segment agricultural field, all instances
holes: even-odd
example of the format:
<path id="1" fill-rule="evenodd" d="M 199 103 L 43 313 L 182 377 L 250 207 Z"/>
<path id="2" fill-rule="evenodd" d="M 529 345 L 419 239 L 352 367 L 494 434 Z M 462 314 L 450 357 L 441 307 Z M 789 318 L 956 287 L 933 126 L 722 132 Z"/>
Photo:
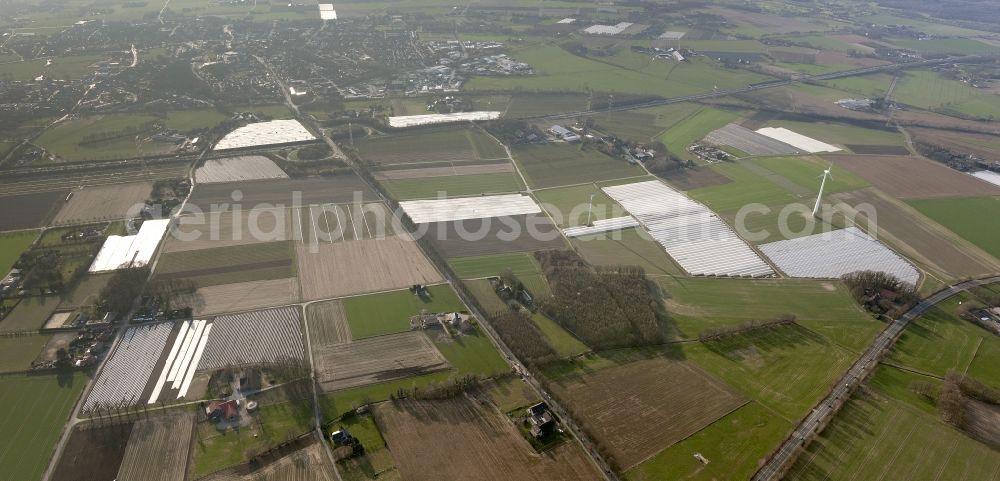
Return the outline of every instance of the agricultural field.
<path id="1" fill-rule="evenodd" d="M 514 479 L 529 481 L 569 481 L 596 480 L 602 477 L 575 442 L 561 443 L 543 456 L 539 456 L 518 431 L 508 418 L 500 413 L 466 398 L 460 398 L 438 401 L 404 401 L 378 404 L 374 411 L 378 426 L 392 455 L 400 476 L 408 480 L 472 479 L 489 480 Z M 452 456 L 454 446 L 462 446 L 463 456 Z"/>
<path id="2" fill-rule="evenodd" d="M 300 301 L 301 295 L 298 279 L 288 278 L 217 285 L 199 288 L 192 294 L 183 296 L 176 304 L 190 306 L 196 315 L 203 316 L 292 304 Z"/>
<path id="3" fill-rule="evenodd" d="M 447 283 L 428 287 L 430 299 L 422 299 L 407 290 L 400 290 L 370 295 L 345 298 L 343 302 L 351 333 L 355 340 L 380 335 L 409 331 L 409 318 L 425 310 L 429 313 L 463 311 L 466 309 Z"/>
<path id="4" fill-rule="evenodd" d="M 284 359 L 303 359 L 305 354 L 300 307 L 289 307 L 256 311 L 222 316 L 215 318 L 211 325 L 212 329 L 204 350 L 204 354 L 198 365 L 198 370 L 210 370 L 222 368 L 228 365 L 242 365 L 263 362 L 272 362 Z"/>
<path id="5" fill-rule="evenodd" d="M 505 117 L 510 118 L 524 118 L 538 116 L 549 115 L 553 112 L 567 112 L 585 110 L 588 103 L 587 95 L 571 93 L 560 94 L 556 93 L 547 94 L 519 93 L 511 96 L 511 100 L 506 110 Z"/>
<path id="6" fill-rule="evenodd" d="M 776 179 L 768 175 L 769 179 L 779 185 L 785 186 L 794 193 L 801 195 L 803 192 L 813 197 L 818 191 L 820 185 L 819 178 L 827 168 L 831 168 L 832 179 L 827 180 L 824 189 L 824 195 L 840 192 L 847 192 L 870 186 L 867 181 L 848 171 L 814 156 L 800 156 L 798 157 L 774 157 L 754 159 L 749 162 L 757 166 L 792 182 L 794 186 L 788 186 L 783 179 Z M 765 171 L 756 170 L 761 174 Z"/>
<path id="7" fill-rule="evenodd" d="M 67 120 L 48 129 L 33 142 L 56 156 L 58 162 L 94 160 L 110 160 L 169 153 L 177 147 L 171 143 L 141 140 L 137 146 L 136 135 L 144 136 L 154 133 L 155 124 L 171 125 L 167 119 L 145 114 L 124 113 L 119 114 L 95 115 Z M 189 129 L 194 127 L 186 121 L 200 116 L 185 116 L 184 125 Z M 211 122 L 202 127 L 213 127 L 217 122 Z M 103 139 L 94 139 L 99 135 Z M 175 127 L 181 124 L 173 123 Z"/>
<path id="8" fill-rule="evenodd" d="M 940 275 L 950 278 L 977 277 L 1000 270 L 1000 262 L 993 256 L 960 237 L 945 227 L 931 220 L 909 205 L 888 197 L 872 189 L 866 189 L 846 194 L 838 194 L 830 198 L 854 206 L 865 204 L 874 206 L 876 219 L 859 216 L 855 221 L 867 223 L 868 230 L 902 254 Z M 949 200 L 927 202 L 952 202 Z M 872 226 L 877 226 L 877 230 L 872 230 Z"/>
<path id="9" fill-rule="evenodd" d="M 619 137 L 640 142 L 647 142 L 655 139 L 662 133 L 701 109 L 699 105 L 692 103 L 679 103 L 650 108 L 627 111 L 615 112 L 611 114 L 596 114 L 590 117 L 597 125 L 598 130 L 607 131 Z"/>
<path id="10" fill-rule="evenodd" d="M 161 323 L 133 326 L 127 329 L 114 351 L 110 353 L 82 408 L 85 413 L 106 405 L 116 405 L 123 402 L 139 402 L 148 382 L 174 329 L 173 322 L 162 322 Z"/>
<path id="11" fill-rule="evenodd" d="M 332 481 L 336 479 L 332 473 L 335 468 L 330 463 L 322 445 L 318 443 L 313 443 L 306 447 L 257 468 L 250 468 L 240 467 L 215 473 L 200 479 L 204 481 Z M 355 429 L 351 429 L 352 435 Z"/>
<path id="12" fill-rule="evenodd" d="M 77 425 L 72 429 L 61 456 L 53 468 L 52 481 L 85 481 L 95 479 L 112 479 L 116 476 L 129 441 L 133 423 L 127 422 L 120 422 L 108 425 L 89 423 Z"/>
<path id="13" fill-rule="evenodd" d="M 71 410 L 88 382 L 88 374 L 79 372 L 42 375 L 25 375 L 21 374 L 0 376 L 0 410 L 3 414 L 0 422 L 4 427 L 4 433 L 14 433 L 0 441 L 0 470 L 14 479 L 40 479 L 47 465 Z"/>
<path id="14" fill-rule="evenodd" d="M 32 230 L 0 234 L 0 276 L 5 276 L 10 270 L 21 254 L 28 249 L 38 237 L 39 231 Z"/>
<path id="15" fill-rule="evenodd" d="M 521 192 L 525 187 L 518 175 L 512 172 L 505 173 L 494 173 L 425 178 L 396 179 L 380 181 L 386 190 L 396 199 L 404 200 L 477 195 L 484 194 L 499 194 Z"/>
<path id="16" fill-rule="evenodd" d="M 983 218 L 995 218 L 1000 212 L 1000 197 L 971 197 L 960 199 L 914 200 L 909 203 L 919 211 L 1000 260 L 1000 226 L 995 222 L 983 222 Z M 999 187 L 991 189 L 996 191 Z"/>
<path id="17" fill-rule="evenodd" d="M 443 255 L 449 258 L 454 258 L 495 255 L 508 253 L 563 248 L 565 244 L 564 238 L 558 228 L 543 214 L 520 215 L 424 224 L 420 227 L 426 226 L 424 235 L 429 236 Z"/>
<path id="18" fill-rule="evenodd" d="M 514 275 L 531 275 L 540 273 L 540 267 L 532 255 L 525 253 L 513 253 L 486 256 L 455 258 L 449 259 L 449 264 L 454 272 L 463 279 L 473 279 L 496 276 L 509 269 Z"/>
<path id="19" fill-rule="evenodd" d="M 166 415 L 161 415 L 136 421 L 133 427 L 116 480 L 121 481 L 170 481 L 184 478 L 188 460 L 188 454 L 192 439 L 192 429 L 195 423 L 194 416 L 190 411 Z"/>
<path id="20" fill-rule="evenodd" d="M 659 358 L 654 358 L 596 370 L 570 371 L 552 379 L 550 387 L 552 392 L 581 424 L 583 429 L 605 446 L 612 464 L 623 470 L 633 467 L 673 444 L 695 433 L 744 404 L 745 400 L 724 384 L 690 363 Z"/>
<path id="21" fill-rule="evenodd" d="M 47 296 L 36 296 L 21 298 L 16 305 L 0 322 L 0 332 L 34 331 L 41 328 L 60 304 L 60 296 L 51 295 Z"/>
<path id="22" fill-rule="evenodd" d="M 455 376 L 475 375 L 484 378 L 510 373 L 511 368 L 501 356 L 492 342 L 479 328 L 473 327 L 459 334 L 448 335 L 442 330 L 436 329 L 428 329 L 426 333 L 451 367 Z"/>
<path id="23" fill-rule="evenodd" d="M 243 246 L 267 242 L 275 242 L 300 239 L 306 233 L 300 229 L 301 223 L 296 209 L 270 208 L 262 206 L 234 211 L 230 209 L 202 214 L 181 215 L 173 227 L 175 234 L 167 235 L 163 243 L 162 250 L 166 257 L 175 253 L 236 246 Z"/>
<path id="24" fill-rule="evenodd" d="M 314 349 L 314 360 L 318 383 L 325 392 L 351 388 L 413 376 L 417 376 L 448 369 L 449 365 L 424 332 L 412 331 L 403 333 L 372 337 L 333 347 Z"/>
<path id="25" fill-rule="evenodd" d="M 691 436 L 671 446 L 625 473 L 623 478 L 629 481 L 652 481 L 666 479 L 678 479 L 708 481 L 727 479 L 749 479 L 758 467 L 758 463 L 768 455 L 771 449 L 781 441 L 793 427 L 792 423 L 778 416 L 757 402 L 750 402 Z M 695 452 L 708 459 L 708 465 L 704 464 L 694 457 Z"/>
<path id="26" fill-rule="evenodd" d="M 151 195 L 153 188 L 152 183 L 143 182 L 136 183 L 89 187 L 74 191 L 69 201 L 65 203 L 53 220 L 53 224 L 80 224 L 111 220 L 117 220 L 136 215 L 143 206 L 146 199 Z"/>
<path id="27" fill-rule="evenodd" d="M 440 281 L 442 277 L 424 255 L 417 244 L 407 236 L 391 236 L 379 239 L 312 244 L 297 244 L 298 270 L 303 296 L 307 300 L 324 299 L 394 289 L 417 284 L 427 284 Z M 345 272 L 354 273 L 350 276 L 344 276 Z"/>
<path id="28" fill-rule="evenodd" d="M 930 199 L 959 196 L 964 197 L 992 195 L 1000 195 L 1000 186 L 996 186 L 962 173 L 938 163 L 921 158 L 897 156 L 860 156 L 836 155 L 824 155 L 825 158 L 872 183 L 877 188 L 895 197 L 906 200 L 917 199 Z"/>
<path id="29" fill-rule="evenodd" d="M 511 173 L 516 171 L 508 159 L 474 162 L 457 162 L 449 161 L 437 163 L 428 163 L 432 166 L 401 166 L 405 168 L 395 168 L 375 171 L 373 175 L 380 181 L 397 181 L 402 180 L 425 179 L 439 177 L 457 176 L 468 177 L 476 175 Z"/>
<path id="30" fill-rule="evenodd" d="M 686 117 L 682 121 L 678 122 L 659 136 L 659 140 L 664 144 L 671 153 L 683 159 L 692 159 L 696 158 L 686 150 L 688 146 L 702 139 L 711 132 L 737 120 L 742 114 L 726 110 L 705 107 Z"/>
<path id="31" fill-rule="evenodd" d="M 895 100 L 903 104 L 922 109 L 940 112 L 950 115 L 980 119 L 995 117 L 1000 107 L 1000 95 L 981 91 L 959 81 L 945 78 L 935 71 L 907 71 L 902 77 L 894 93 Z"/>
<path id="32" fill-rule="evenodd" d="M 570 242 L 579 254 L 589 263 L 596 266 L 607 266 L 630 265 L 641 266 L 648 274 L 655 275 L 682 276 L 686 274 L 657 242 L 644 230 L 639 227 L 605 235 L 599 234 L 574 238 Z"/>
<path id="33" fill-rule="evenodd" d="M 381 137 L 373 137 L 359 143 L 357 147 L 359 152 L 364 159 L 373 164 L 386 166 L 390 165 L 448 161 L 474 161 L 507 158 L 507 154 L 501 145 L 485 134 L 477 130 L 441 129 L 443 130 L 422 130 L 418 133 L 406 133 Z"/>
<path id="34" fill-rule="evenodd" d="M 257 155 L 251 156 L 240 156 L 228 158 L 210 159 L 195 171 L 195 178 L 197 183 L 219 183 L 288 178 L 287 174 L 283 171 L 269 158 Z"/>
<path id="35" fill-rule="evenodd" d="M 540 188 L 587 183 L 597 181 L 618 179 L 645 175 L 645 171 L 637 166 L 631 165 L 624 160 L 612 158 L 596 150 L 577 145 L 561 143 L 548 143 L 550 144 L 518 146 L 513 151 L 514 158 L 532 188 Z"/>
<path id="36" fill-rule="evenodd" d="M 564 358 L 576 356 L 584 353 L 590 351 L 590 348 L 563 328 L 557 323 L 540 313 L 533 313 L 530 318 L 535 325 L 559 356 Z"/>
<path id="37" fill-rule="evenodd" d="M 801 134 L 821 141 L 839 146 L 845 146 L 851 149 L 850 145 L 873 146 L 884 146 L 901 147 L 905 152 L 905 141 L 902 135 L 898 131 L 888 129 L 882 126 L 857 126 L 839 123 L 821 122 L 805 122 L 785 120 L 765 122 L 764 127 L 783 127 Z"/>
<path id="38" fill-rule="evenodd" d="M 156 267 L 156 275 L 158 279 L 180 279 L 192 281 L 197 287 L 295 277 L 295 250 L 292 242 L 270 242 L 244 245 L 165 253 L 160 257 Z"/>
<path id="39" fill-rule="evenodd" d="M 796 195 L 787 189 L 788 185 L 776 183 L 774 178 L 767 177 L 768 172 L 759 173 L 755 172 L 746 163 L 728 163 L 724 164 L 714 164 L 710 167 L 734 182 L 695 189 L 688 192 L 689 196 L 693 199 L 703 203 L 715 212 L 726 212 L 735 211 L 750 203 L 775 204 L 787 204 L 797 199 Z M 807 193 L 800 191 L 801 195 Z"/>
<path id="40" fill-rule="evenodd" d="M 238 205 L 247 210 L 260 207 L 270 208 L 314 204 L 334 204 L 375 200 L 375 195 L 361 179 L 352 173 L 325 177 L 314 177 L 230 183 L 196 185 L 188 203 L 198 206 L 205 212 L 214 212 L 219 209 L 211 209 L 213 204 L 225 204 Z M 238 191 L 240 195 L 240 201 L 234 202 L 233 194 Z"/>
<path id="41" fill-rule="evenodd" d="M 0 230 L 6 231 L 8 230 L 29 229 L 43 226 L 52 214 L 62 205 L 62 201 L 67 195 L 66 191 L 55 190 L 0 197 L 0 203 L 4 204 L 4 209 L 0 209 Z"/>
<path id="42" fill-rule="evenodd" d="M 586 225 L 588 218 L 593 221 L 624 216 L 628 213 L 618 204 L 604 193 L 596 184 L 583 185 L 539 190 L 533 192 L 540 206 L 547 211 L 557 225 L 567 227 Z"/>
<path id="43" fill-rule="evenodd" d="M 804 327 L 793 325 L 759 330 L 696 344 L 684 345 L 683 350 L 687 359 L 726 382 L 743 395 L 759 403 L 788 420 L 799 420 L 823 397 L 858 354 L 841 347 Z"/>
<path id="44" fill-rule="evenodd" d="M 350 343 L 352 338 L 345 311 L 342 302 L 338 300 L 310 303 L 306 308 L 305 314 L 308 327 L 310 346 L 314 348 L 318 347 L 322 348 Z"/>
<path id="45" fill-rule="evenodd" d="M 665 302 L 683 336 L 689 339 L 696 338 L 702 329 L 739 324 L 752 320 L 771 320 L 786 314 L 794 314 L 800 324 L 825 336 L 834 342 L 860 352 L 883 326 L 858 306 L 843 284 L 834 280 L 827 281 L 792 279 L 726 279 L 661 277 L 656 279 L 667 295 Z"/>
<path id="46" fill-rule="evenodd" d="M 44 76 L 51 79 L 66 80 L 80 79 L 94 72 L 96 68 L 96 63 L 106 58 L 98 55 L 79 55 L 77 56 L 62 56 L 49 59 L 41 59 L 13 62 L 0 63 L 0 78 L 7 80 L 30 81 L 39 76 Z M 51 61 L 51 65 L 46 65 Z"/>

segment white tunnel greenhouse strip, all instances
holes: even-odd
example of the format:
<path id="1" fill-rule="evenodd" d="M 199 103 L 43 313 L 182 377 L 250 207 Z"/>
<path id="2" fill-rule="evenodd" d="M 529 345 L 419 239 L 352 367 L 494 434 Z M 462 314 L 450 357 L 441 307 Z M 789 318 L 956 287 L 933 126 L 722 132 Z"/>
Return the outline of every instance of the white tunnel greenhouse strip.
<path id="1" fill-rule="evenodd" d="M 407 201 L 400 202 L 400 206 L 414 223 L 446 222 L 471 219 L 521 215 L 540 213 L 541 209 L 530 196 L 518 194 L 501 195 Z"/>
<path id="2" fill-rule="evenodd" d="M 143 223 L 137 234 L 130 236 L 108 236 L 94 260 L 89 269 L 90 272 L 102 272 L 115 270 L 125 267 L 146 265 L 151 259 L 168 228 L 171 219 L 164 219 L 160 220 L 148 220 Z"/>
<path id="3" fill-rule="evenodd" d="M 757 133 L 784 143 L 803 151 L 810 153 L 833 152 L 842 151 L 840 148 L 809 137 L 784 128 L 765 127 L 757 130 Z"/>
<path id="4" fill-rule="evenodd" d="M 315 136 L 311 133 L 296 120 L 272 120 L 272 121 L 253 123 L 239 127 L 223 137 L 213 149 L 217 151 L 232 149 L 315 140 Z"/>
<path id="5" fill-rule="evenodd" d="M 615 218 L 605 219 L 594 221 L 591 226 L 579 226 L 567 228 L 563 230 L 563 234 L 567 237 L 578 237 L 593 234 L 622 230 L 640 226 L 639 222 L 631 216 L 624 216 Z"/>
<path id="6" fill-rule="evenodd" d="M 856 227 L 850 227 L 842 230 L 764 244 L 760 246 L 761 251 L 772 260 L 777 267 L 791 277 L 810 278 L 836 278 L 852 272 L 867 270 L 886 272 L 914 285 L 919 281 L 920 273 L 914 266 L 883 244 Z"/>
<path id="7" fill-rule="evenodd" d="M 747 276 L 756 277 L 774 275 L 773 270 L 730 227 L 708 208 L 657 180 L 638 183 L 607 187 L 601 189 L 625 208 L 651 235 L 684 270 L 693 275 L 720 276 Z"/>

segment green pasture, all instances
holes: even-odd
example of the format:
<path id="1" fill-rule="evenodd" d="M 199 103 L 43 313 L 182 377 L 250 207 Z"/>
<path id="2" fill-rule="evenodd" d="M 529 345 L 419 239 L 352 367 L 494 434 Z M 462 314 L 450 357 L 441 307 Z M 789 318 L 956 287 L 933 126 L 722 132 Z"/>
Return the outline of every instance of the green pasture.
<path id="1" fill-rule="evenodd" d="M 533 192 L 539 203 L 552 217 L 556 224 L 565 227 L 586 225 L 589 211 L 591 221 L 599 220 L 627 215 L 624 209 L 594 184 L 581 185 L 540 190 Z M 591 195 L 595 196 L 591 204 Z"/>
<path id="2" fill-rule="evenodd" d="M 644 231 L 640 227 L 621 231 L 577 237 L 571 240 L 571 244 L 583 258 L 593 265 L 600 266 L 616 266 L 625 265 L 642 267 L 648 275 L 654 275 L 685 276 L 684 272 L 669 256 L 661 245 L 656 242 Z"/>
<path id="3" fill-rule="evenodd" d="M 986 220 L 1000 218 L 1000 197 L 971 197 L 969 198 L 957 198 L 909 201 L 910 205 L 925 215 L 996 257 L 1000 259 L 1000 223 Z"/>
<path id="4" fill-rule="evenodd" d="M 462 279 L 471 279 L 496 276 L 508 269 L 515 275 L 525 275 L 538 274 L 541 268 L 530 253 L 519 252 L 515 253 L 491 255 L 487 256 L 463 257 L 449 259 L 448 263 L 456 274 Z"/>
<path id="5" fill-rule="evenodd" d="M 778 157 L 756 158 L 749 161 L 789 180 L 812 195 L 818 193 L 822 175 L 826 168 L 832 168 L 831 173 L 832 179 L 827 180 L 824 189 L 824 195 L 840 192 L 847 192 L 869 187 L 869 183 L 847 170 L 832 164 L 818 157 L 812 156 L 799 156 L 797 157 Z"/>
<path id="6" fill-rule="evenodd" d="M 937 72 L 927 70 L 905 71 L 900 79 L 893 96 L 898 102 L 917 108 L 977 118 L 994 118 L 1000 111 L 1000 95 L 976 89 L 960 81 L 946 78 Z"/>
<path id="7" fill-rule="evenodd" d="M 687 147 L 691 144 L 699 141 L 711 132 L 737 120 L 741 114 L 734 112 L 705 107 L 678 122 L 663 133 L 659 135 L 659 139 L 668 149 L 673 154 L 684 159 L 694 159 L 695 157 L 687 151 Z"/>
<path id="8" fill-rule="evenodd" d="M 534 313 L 531 317 L 532 321 L 549 343 L 561 357 L 572 357 L 583 353 L 589 351 L 588 347 L 552 320 L 540 313 Z"/>
<path id="9" fill-rule="evenodd" d="M 430 299 L 425 301 L 407 290 L 403 290 L 346 298 L 343 302 L 351 332 L 354 339 L 401 332 L 409 330 L 409 318 L 420 313 L 424 309 L 430 312 L 466 311 L 466 309 L 448 284 L 429 286 Z"/>
<path id="10" fill-rule="evenodd" d="M 38 236 L 38 231 L 33 230 L 0 234 L 0 277 L 5 276 L 9 271 L 20 256 L 34 241 Z"/>
<path id="11" fill-rule="evenodd" d="M 475 375 L 482 377 L 490 377 L 510 371 L 510 367 L 499 353 L 488 337 L 477 329 L 469 333 L 448 338 L 442 332 L 440 336 L 435 332 L 428 332 L 435 345 L 454 370 L 456 376 Z"/>
<path id="12" fill-rule="evenodd" d="M 394 198 L 401 200 L 464 196 L 471 196 L 483 194 L 491 194 L 514 193 L 522 191 L 525 186 L 516 172 L 477 174 L 424 178 L 381 180 L 380 182 Z"/>
<path id="13" fill-rule="evenodd" d="M 619 179 L 644 175 L 645 171 L 641 167 L 629 164 L 626 160 L 613 158 L 592 148 L 585 147 L 581 144 L 549 143 L 550 144 L 517 146 L 513 151 L 515 159 L 532 188 L 539 188 L 579 184 L 603 180 Z"/>
<path id="14" fill-rule="evenodd" d="M 788 203 L 798 199 L 793 193 L 769 179 L 750 170 L 745 166 L 734 163 L 720 163 L 709 166 L 735 182 L 695 189 L 688 192 L 690 197 L 703 203 L 716 212 L 724 212 L 735 211 L 748 204 L 756 203 L 769 204 Z"/>
<path id="15" fill-rule="evenodd" d="M 52 337 L 51 335 L 35 334 L 22 336 L 0 336 L 0 372 L 28 371 L 31 367 L 31 364 L 39 355 L 46 344 Z"/>

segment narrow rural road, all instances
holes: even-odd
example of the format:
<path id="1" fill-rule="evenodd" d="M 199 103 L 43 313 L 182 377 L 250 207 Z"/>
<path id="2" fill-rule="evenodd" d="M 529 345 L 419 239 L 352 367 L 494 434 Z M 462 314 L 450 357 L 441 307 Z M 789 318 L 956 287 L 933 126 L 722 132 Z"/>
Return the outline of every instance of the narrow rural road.
<path id="1" fill-rule="evenodd" d="M 755 481 L 777 481 L 798 456 L 808 445 L 820 427 L 833 418 L 857 386 L 874 371 L 882 357 L 887 353 L 898 337 L 909 324 L 941 302 L 959 293 L 978 286 L 1000 282 L 1000 276 L 962 282 L 941 290 L 923 300 L 898 319 L 893 321 L 873 342 L 865 352 L 837 382 L 833 389 L 801 422 L 781 446 L 755 474 L 750 480 Z"/>

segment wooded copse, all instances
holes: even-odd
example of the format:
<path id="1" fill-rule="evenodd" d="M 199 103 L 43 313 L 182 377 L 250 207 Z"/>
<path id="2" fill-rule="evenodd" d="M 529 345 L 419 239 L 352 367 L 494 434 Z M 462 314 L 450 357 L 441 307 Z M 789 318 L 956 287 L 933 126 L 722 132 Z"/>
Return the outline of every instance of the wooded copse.
<path id="1" fill-rule="evenodd" d="M 539 308 L 543 314 L 554 320 L 594 350 L 661 344 L 667 340 L 666 331 L 669 318 L 663 306 L 660 292 L 657 286 L 647 278 L 642 268 L 631 266 L 603 267 L 595 268 L 589 265 L 573 251 L 544 251 L 534 254 L 542 266 L 553 295 L 538 301 Z"/>
<path id="2" fill-rule="evenodd" d="M 528 364 L 535 365 L 541 365 L 558 359 L 558 355 L 554 349 L 545 339 L 532 320 L 522 310 L 512 310 L 504 312 L 500 312 L 491 317 L 490 324 L 502 339 L 504 343 L 513 351 L 517 358 Z"/>

